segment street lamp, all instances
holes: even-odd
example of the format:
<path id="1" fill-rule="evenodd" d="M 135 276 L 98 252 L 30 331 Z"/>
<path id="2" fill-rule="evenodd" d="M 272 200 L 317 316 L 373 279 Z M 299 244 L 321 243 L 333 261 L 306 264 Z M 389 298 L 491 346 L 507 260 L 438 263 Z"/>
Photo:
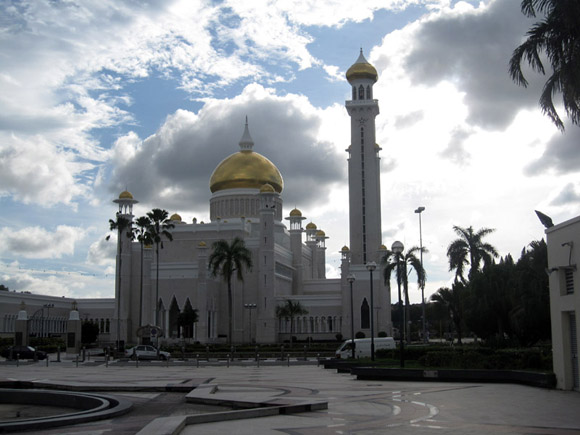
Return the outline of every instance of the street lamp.
<path id="1" fill-rule="evenodd" d="M 405 327 L 404 322 L 403 307 L 402 302 L 400 280 L 401 276 L 400 267 L 400 260 L 399 255 L 404 251 L 404 245 L 400 241 L 396 241 L 392 244 L 391 251 L 396 255 L 397 267 L 397 275 L 398 293 L 400 312 L 400 329 L 399 333 L 400 337 L 400 367 L 403 368 L 404 366 L 404 347 L 403 332 Z"/>
<path id="2" fill-rule="evenodd" d="M 424 297 L 424 278 L 421 282 L 422 307 L 422 326 L 423 342 L 425 343 L 427 342 L 426 327 L 425 298 Z M 425 210 L 425 206 L 419 206 L 415 211 L 419 216 L 420 241 L 420 261 L 421 267 L 423 270 L 423 255 L 422 234 L 422 230 L 421 213 Z"/>
<path id="3" fill-rule="evenodd" d="M 257 308 L 257 305 L 255 304 L 244 304 L 244 308 L 248 309 L 249 311 L 249 338 L 250 344 L 252 341 L 252 327 L 251 316 L 252 310 Z"/>
<path id="4" fill-rule="evenodd" d="M 346 278 L 350 285 L 350 294 L 351 328 L 351 346 L 352 358 L 355 359 L 355 353 L 354 330 L 354 320 L 353 297 L 353 284 L 355 280 L 355 275 L 351 273 Z"/>
<path id="5" fill-rule="evenodd" d="M 371 261 L 366 264 L 366 268 L 370 273 L 370 312 L 371 320 L 370 318 L 371 334 L 371 360 L 374 361 L 375 359 L 374 333 L 374 315 L 373 286 L 373 272 L 377 266 L 375 262 Z"/>

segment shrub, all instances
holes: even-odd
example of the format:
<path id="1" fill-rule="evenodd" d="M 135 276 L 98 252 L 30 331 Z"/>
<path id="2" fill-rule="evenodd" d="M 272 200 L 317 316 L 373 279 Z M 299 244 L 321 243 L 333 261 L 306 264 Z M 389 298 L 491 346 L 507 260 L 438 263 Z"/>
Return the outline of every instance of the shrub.
<path id="1" fill-rule="evenodd" d="M 359 331 L 355 334 L 355 338 L 360 339 L 365 338 L 366 336 L 364 332 L 360 331 Z"/>

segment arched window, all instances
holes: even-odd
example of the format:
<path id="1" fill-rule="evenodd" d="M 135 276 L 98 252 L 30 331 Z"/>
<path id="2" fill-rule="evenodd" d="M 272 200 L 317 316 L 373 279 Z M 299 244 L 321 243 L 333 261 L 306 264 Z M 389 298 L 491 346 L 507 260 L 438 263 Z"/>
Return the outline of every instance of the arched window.
<path id="1" fill-rule="evenodd" d="M 369 329 L 370 327 L 370 310 L 369 305 L 365 297 L 361 306 L 361 329 Z"/>
<path id="2" fill-rule="evenodd" d="M 361 84 L 359 87 L 359 100 L 364 100 L 364 88 Z"/>
<path id="3" fill-rule="evenodd" d="M 356 100 L 356 88 L 354 85 L 352 88 L 352 99 L 355 100 Z"/>
<path id="4" fill-rule="evenodd" d="M 333 318 L 329 316 L 327 319 L 328 321 L 328 332 L 333 332 Z"/>
<path id="5" fill-rule="evenodd" d="M 372 89 L 369 84 L 368 86 L 367 84 L 366 93 L 366 98 L 370 100 L 371 98 L 372 100 Z"/>

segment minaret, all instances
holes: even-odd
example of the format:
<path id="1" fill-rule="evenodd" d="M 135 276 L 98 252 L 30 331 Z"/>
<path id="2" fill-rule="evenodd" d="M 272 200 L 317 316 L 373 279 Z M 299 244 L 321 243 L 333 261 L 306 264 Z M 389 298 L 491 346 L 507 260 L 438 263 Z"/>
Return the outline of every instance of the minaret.
<path id="1" fill-rule="evenodd" d="M 352 264 L 365 264 L 370 261 L 378 261 L 377 253 L 382 243 L 381 217 L 380 176 L 380 159 L 378 155 L 380 148 L 376 143 L 375 130 L 375 118 L 379 113 L 378 100 L 373 99 L 373 86 L 378 78 L 377 70 L 363 57 L 362 48 L 359 57 L 355 63 L 347 70 L 346 77 L 352 88 L 352 99 L 345 102 L 346 108 L 351 119 L 351 142 L 348 153 L 350 236 L 350 251 Z"/>

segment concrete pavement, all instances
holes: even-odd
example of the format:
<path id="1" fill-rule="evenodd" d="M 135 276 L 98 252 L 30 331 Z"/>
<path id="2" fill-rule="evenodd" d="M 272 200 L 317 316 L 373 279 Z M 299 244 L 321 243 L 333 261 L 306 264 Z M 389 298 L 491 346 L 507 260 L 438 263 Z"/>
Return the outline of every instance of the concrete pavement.
<path id="1" fill-rule="evenodd" d="M 318 434 L 467 434 L 473 435 L 493 433 L 510 434 L 580 434 L 580 393 L 506 384 L 367 381 L 358 381 L 350 374 L 341 374 L 312 365 L 261 365 L 202 366 L 198 368 L 193 364 L 166 363 L 113 363 L 108 366 L 94 362 L 78 365 L 67 361 L 46 366 L 43 362 L 27 365 L 0 365 L 0 378 L 58 385 L 71 389 L 100 390 L 132 400 L 135 408 L 129 414 L 113 419 L 44 431 L 43 434 L 116 434 L 145 433 L 155 425 L 169 429 L 166 423 L 187 415 L 226 410 L 214 405 L 193 405 L 186 403 L 184 392 L 172 392 L 168 386 L 182 386 L 184 391 L 196 385 L 213 386 L 211 396 L 224 402 L 233 401 L 327 402 L 328 408 L 300 414 L 284 415 L 187 425 L 180 430 L 180 434 Z"/>

